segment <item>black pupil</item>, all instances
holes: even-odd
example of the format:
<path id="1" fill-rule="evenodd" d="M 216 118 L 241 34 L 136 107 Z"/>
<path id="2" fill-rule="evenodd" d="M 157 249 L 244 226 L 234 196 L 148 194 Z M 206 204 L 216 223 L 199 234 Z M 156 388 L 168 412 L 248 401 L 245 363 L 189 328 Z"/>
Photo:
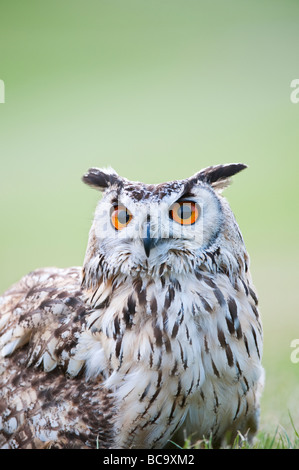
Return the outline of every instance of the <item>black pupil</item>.
<path id="1" fill-rule="evenodd" d="M 178 216 L 182 219 L 187 219 L 191 217 L 192 213 L 192 208 L 190 203 L 188 204 L 181 204 L 179 209 L 178 212 Z"/>
<path id="2" fill-rule="evenodd" d="M 118 220 L 120 224 L 127 224 L 128 222 L 130 217 L 128 212 L 124 209 L 123 209 L 118 212 Z"/>

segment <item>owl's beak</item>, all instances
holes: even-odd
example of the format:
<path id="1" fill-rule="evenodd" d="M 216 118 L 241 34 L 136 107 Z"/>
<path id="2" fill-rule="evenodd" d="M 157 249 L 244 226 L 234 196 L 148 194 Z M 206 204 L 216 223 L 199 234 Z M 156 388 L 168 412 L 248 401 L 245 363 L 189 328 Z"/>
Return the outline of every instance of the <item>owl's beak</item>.
<path id="1" fill-rule="evenodd" d="M 143 239 L 143 243 L 145 251 L 147 257 L 149 257 L 150 253 L 150 251 L 155 245 L 157 241 L 157 239 L 155 238 L 151 238 L 150 233 L 150 223 L 149 219 L 146 223 L 145 229 L 145 233 L 146 237 L 144 238 Z"/>

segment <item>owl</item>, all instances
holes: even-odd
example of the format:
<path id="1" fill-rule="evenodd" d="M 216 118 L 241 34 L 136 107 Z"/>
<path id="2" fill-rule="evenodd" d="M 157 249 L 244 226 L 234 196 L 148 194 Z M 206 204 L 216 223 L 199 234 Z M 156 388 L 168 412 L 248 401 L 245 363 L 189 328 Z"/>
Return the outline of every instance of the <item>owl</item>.
<path id="1" fill-rule="evenodd" d="M 251 441 L 258 428 L 261 396 L 263 387 L 262 346 L 262 326 L 257 306 L 258 302 L 249 271 L 249 259 L 241 233 L 228 203 L 221 194 L 233 175 L 247 167 L 243 164 L 229 164 L 209 167 L 186 179 L 154 185 L 131 181 L 118 175 L 113 169 L 91 168 L 83 177 L 84 182 L 103 193 L 96 209 L 90 233 L 83 267 L 38 269 L 28 274 L 0 297 L 0 448 L 55 448 L 160 449 L 169 446 L 171 441 L 181 446 L 187 437 L 193 443 L 204 438 L 211 439 L 213 447 L 230 444 L 239 432 Z"/>

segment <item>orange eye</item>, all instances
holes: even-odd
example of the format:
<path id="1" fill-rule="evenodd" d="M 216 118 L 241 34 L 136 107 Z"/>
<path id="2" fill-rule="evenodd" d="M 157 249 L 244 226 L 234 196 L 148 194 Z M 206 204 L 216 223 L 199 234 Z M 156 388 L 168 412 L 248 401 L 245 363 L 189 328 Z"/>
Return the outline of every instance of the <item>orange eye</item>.
<path id="1" fill-rule="evenodd" d="M 173 204 L 170 210 L 169 214 L 171 219 L 178 223 L 182 225 L 191 225 L 195 223 L 199 216 L 199 211 L 200 211 L 199 207 L 195 202 L 191 201 L 180 201 L 182 202 L 177 202 Z"/>
<path id="2" fill-rule="evenodd" d="M 120 230 L 127 226 L 131 220 L 132 219 L 132 215 L 125 206 L 119 205 L 118 205 L 114 207 L 114 208 L 111 215 L 111 221 L 113 226 L 116 230 Z"/>

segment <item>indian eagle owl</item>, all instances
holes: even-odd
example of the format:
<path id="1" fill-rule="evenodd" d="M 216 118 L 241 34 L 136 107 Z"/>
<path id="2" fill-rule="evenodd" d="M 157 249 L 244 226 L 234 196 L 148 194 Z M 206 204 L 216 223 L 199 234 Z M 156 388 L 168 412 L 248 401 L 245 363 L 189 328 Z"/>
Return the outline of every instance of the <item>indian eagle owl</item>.
<path id="1" fill-rule="evenodd" d="M 120 176 L 112 169 L 90 169 L 82 180 L 104 193 L 96 209 L 83 266 L 66 269 L 50 268 L 37 270 L 27 275 L 3 294 L 0 300 L 0 343 L 1 351 L 0 374 L 0 447 L 7 448 L 164 448 L 170 439 L 181 444 L 185 437 L 191 437 L 193 442 L 204 437 L 212 439 L 213 446 L 220 446 L 229 434 L 232 440 L 238 431 L 252 439 L 258 427 L 260 398 L 263 386 L 262 349 L 262 328 L 257 307 L 257 298 L 249 272 L 249 258 L 239 229 L 229 205 L 221 194 L 232 176 L 245 168 L 244 164 L 230 164 L 209 167 L 186 179 L 154 185 L 132 182 Z"/>

